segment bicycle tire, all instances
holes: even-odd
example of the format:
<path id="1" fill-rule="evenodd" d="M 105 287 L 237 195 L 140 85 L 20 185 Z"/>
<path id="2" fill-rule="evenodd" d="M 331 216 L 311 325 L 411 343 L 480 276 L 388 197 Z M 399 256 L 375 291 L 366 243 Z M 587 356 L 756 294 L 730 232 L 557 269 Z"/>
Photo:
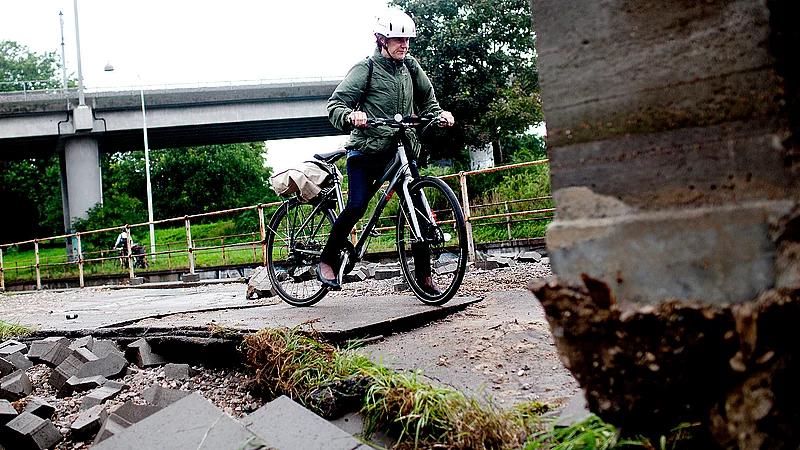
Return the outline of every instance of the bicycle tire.
<path id="1" fill-rule="evenodd" d="M 288 304 L 300 307 L 313 305 L 325 297 L 329 289 L 318 280 L 315 270 L 319 260 L 319 253 L 325 244 L 334 220 L 333 211 L 329 208 L 313 209 L 316 207 L 309 203 L 302 203 L 296 199 L 291 199 L 283 204 L 271 217 L 266 235 L 267 268 L 269 277 L 276 294 Z M 312 214 L 313 216 L 304 227 L 298 229 Z"/>
<path id="2" fill-rule="evenodd" d="M 424 303 L 438 306 L 446 303 L 457 293 L 466 271 L 468 251 L 465 220 L 461 207 L 455 195 L 448 185 L 438 178 L 423 176 L 413 181 L 408 189 L 413 198 L 423 192 L 434 213 L 435 224 L 431 224 L 429 219 L 420 213 L 420 208 L 401 208 L 397 220 L 397 245 L 401 268 L 405 278 L 414 295 Z M 411 245 L 411 229 L 405 212 L 414 210 L 427 241 L 427 250 L 422 250 L 422 256 L 427 251 L 428 265 L 431 277 L 441 290 L 441 294 L 433 294 L 426 290 L 416 276 L 416 268 L 412 264 L 414 250 Z M 425 274 L 427 270 L 421 266 L 420 270 Z"/>

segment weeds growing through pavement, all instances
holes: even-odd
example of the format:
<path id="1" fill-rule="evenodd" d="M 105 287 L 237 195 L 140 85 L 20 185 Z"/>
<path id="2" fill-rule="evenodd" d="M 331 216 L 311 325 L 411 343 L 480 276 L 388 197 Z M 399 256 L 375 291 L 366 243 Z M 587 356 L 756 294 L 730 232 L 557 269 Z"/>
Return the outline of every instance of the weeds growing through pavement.
<path id="1" fill-rule="evenodd" d="M 0 320 L 0 342 L 11 338 L 18 337 L 22 337 L 29 334 L 33 331 L 17 324 L 13 324 Z"/>

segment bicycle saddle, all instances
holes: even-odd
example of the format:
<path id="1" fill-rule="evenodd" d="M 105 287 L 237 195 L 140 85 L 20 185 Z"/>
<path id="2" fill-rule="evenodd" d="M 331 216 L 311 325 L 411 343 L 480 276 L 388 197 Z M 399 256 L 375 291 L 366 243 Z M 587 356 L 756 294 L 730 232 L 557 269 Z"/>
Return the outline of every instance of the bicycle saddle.
<path id="1" fill-rule="evenodd" d="M 347 154 L 347 150 L 342 149 L 331 152 L 315 154 L 312 156 L 316 159 L 327 163 L 332 164 L 336 161 L 342 157 Z"/>

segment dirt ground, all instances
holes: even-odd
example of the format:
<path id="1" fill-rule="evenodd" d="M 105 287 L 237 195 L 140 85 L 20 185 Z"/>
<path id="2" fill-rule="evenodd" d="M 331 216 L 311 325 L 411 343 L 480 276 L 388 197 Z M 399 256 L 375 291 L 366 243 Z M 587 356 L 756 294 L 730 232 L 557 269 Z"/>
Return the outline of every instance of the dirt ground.
<path id="1" fill-rule="evenodd" d="M 506 407 L 534 399 L 555 406 L 560 406 L 579 390 L 577 382 L 559 360 L 542 306 L 530 292 L 521 290 L 507 290 L 489 293 L 483 301 L 445 319 L 406 333 L 392 335 L 361 350 L 365 355 L 392 368 L 407 370 L 422 369 L 425 376 L 465 393 L 482 397 L 491 396 L 501 405 Z"/>

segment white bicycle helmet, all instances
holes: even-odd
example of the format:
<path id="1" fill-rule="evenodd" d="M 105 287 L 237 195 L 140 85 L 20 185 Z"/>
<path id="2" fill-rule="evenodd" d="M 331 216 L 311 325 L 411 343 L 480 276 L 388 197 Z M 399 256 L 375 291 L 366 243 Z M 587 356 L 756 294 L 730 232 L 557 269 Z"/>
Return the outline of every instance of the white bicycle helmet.
<path id="1" fill-rule="evenodd" d="M 377 35 L 381 35 L 387 38 L 407 37 L 412 38 L 416 38 L 416 26 L 412 18 L 402 11 L 395 9 L 387 9 L 385 12 L 377 16 L 376 24 L 374 32 Z"/>

